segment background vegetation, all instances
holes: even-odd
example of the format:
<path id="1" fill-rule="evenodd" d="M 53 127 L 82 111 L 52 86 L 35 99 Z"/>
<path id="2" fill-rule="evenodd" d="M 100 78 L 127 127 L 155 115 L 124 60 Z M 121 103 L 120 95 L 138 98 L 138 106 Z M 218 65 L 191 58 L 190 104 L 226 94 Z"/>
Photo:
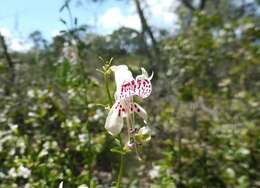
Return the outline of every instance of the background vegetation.
<path id="1" fill-rule="evenodd" d="M 127 64 L 135 74 L 140 73 L 140 67 L 145 67 L 149 72 L 154 71 L 153 88 L 152 96 L 142 104 L 149 113 L 149 124 L 152 129 L 152 140 L 142 149 L 142 161 L 137 161 L 135 153 L 128 156 L 123 179 L 123 187 L 182 188 L 190 187 L 249 188 L 260 187 L 260 30 L 259 1 L 205 0 L 196 1 L 180 0 L 178 11 L 180 27 L 174 34 L 165 30 L 158 30 L 150 25 L 143 5 L 144 1 L 134 0 L 135 5 L 142 25 L 141 31 L 123 27 L 109 35 L 104 36 L 89 32 L 87 26 L 78 26 L 72 15 L 72 24 L 63 21 L 67 28 L 49 44 L 37 30 L 29 36 L 35 46 L 27 53 L 10 52 L 2 35 L 0 42 L 0 148 L 0 188 L 27 187 L 56 187 L 64 180 L 64 187 L 76 187 L 85 185 L 91 187 L 110 187 L 116 177 L 120 157 L 109 149 L 116 145 L 114 139 L 103 129 L 107 111 L 105 107 L 108 103 L 102 76 L 96 69 L 100 69 L 105 61 L 114 58 L 113 64 Z M 62 6 L 61 11 L 70 11 L 70 0 Z M 115 89 L 111 77 L 111 90 Z"/>

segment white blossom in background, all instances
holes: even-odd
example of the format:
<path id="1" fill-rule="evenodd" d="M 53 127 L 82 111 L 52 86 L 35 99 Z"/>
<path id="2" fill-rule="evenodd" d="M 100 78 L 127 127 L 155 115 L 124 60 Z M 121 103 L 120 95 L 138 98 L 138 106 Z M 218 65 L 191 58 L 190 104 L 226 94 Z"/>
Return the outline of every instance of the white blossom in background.
<path id="1" fill-rule="evenodd" d="M 28 183 L 26 183 L 24 187 L 25 188 L 31 188 L 30 184 Z"/>
<path id="2" fill-rule="evenodd" d="M 81 123 L 81 120 L 76 116 L 74 116 L 70 119 L 66 119 L 64 123 L 63 121 L 61 125 L 62 128 L 67 127 L 72 128 L 70 127 L 74 127 Z"/>
<path id="3" fill-rule="evenodd" d="M 11 168 L 8 172 L 8 174 L 9 176 L 14 178 L 17 177 L 17 173 L 15 168 Z"/>
<path id="4" fill-rule="evenodd" d="M 27 92 L 28 97 L 32 98 L 35 97 L 35 91 L 33 89 L 29 89 Z"/>
<path id="5" fill-rule="evenodd" d="M 148 173 L 148 174 L 152 180 L 153 179 L 160 177 L 160 166 L 156 165 L 154 166 L 153 167 Z"/>
<path id="6" fill-rule="evenodd" d="M 77 45 L 76 41 L 72 41 L 71 44 L 67 42 L 65 42 L 62 50 L 62 59 L 61 57 L 60 62 L 62 62 L 66 59 L 70 61 L 72 64 L 76 64 L 78 60 L 78 53 L 76 45 Z"/>
<path id="7" fill-rule="evenodd" d="M 26 179 L 29 178 L 30 174 L 31 176 L 31 170 L 29 168 L 25 167 L 22 165 L 21 165 L 17 168 L 19 169 L 12 168 L 8 171 L 8 175 L 11 177 L 15 178 L 16 177 L 22 177 Z"/>
<path id="8" fill-rule="evenodd" d="M 21 154 L 25 154 L 24 153 L 26 149 L 26 144 L 24 140 L 25 139 L 19 138 L 18 139 L 17 146 L 19 149 Z"/>
<path id="9" fill-rule="evenodd" d="M 80 141 L 80 142 L 85 143 L 87 139 L 87 136 L 85 134 L 81 134 L 79 135 L 78 136 L 78 137 Z"/>
<path id="10" fill-rule="evenodd" d="M 103 117 L 104 114 L 103 111 L 102 111 L 99 109 L 98 108 L 95 112 L 95 114 L 93 116 L 89 117 L 90 120 L 95 121 L 99 120 L 102 116 Z"/>
<path id="11" fill-rule="evenodd" d="M 28 112 L 28 116 L 31 117 L 37 117 L 39 115 L 34 112 Z"/>
<path id="12" fill-rule="evenodd" d="M 9 123 L 11 124 L 8 125 L 9 127 L 12 131 L 16 131 L 18 129 L 18 125 L 16 124 Z"/>
<path id="13" fill-rule="evenodd" d="M 74 98 L 77 94 L 75 90 L 71 88 L 70 89 L 69 88 L 67 92 L 69 97 L 70 98 Z"/>
<path id="14" fill-rule="evenodd" d="M 22 165 L 20 166 L 19 166 L 17 174 L 19 177 L 28 178 L 29 178 L 29 177 L 31 174 L 31 170 L 29 168 L 25 167 Z"/>

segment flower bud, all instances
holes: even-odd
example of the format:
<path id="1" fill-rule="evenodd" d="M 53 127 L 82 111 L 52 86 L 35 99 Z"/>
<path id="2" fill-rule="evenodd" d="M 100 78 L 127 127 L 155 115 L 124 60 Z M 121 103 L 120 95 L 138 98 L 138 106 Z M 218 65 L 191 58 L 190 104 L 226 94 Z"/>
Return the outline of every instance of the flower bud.
<path id="1" fill-rule="evenodd" d="M 146 143 L 150 141 L 151 137 L 151 131 L 149 127 L 147 126 L 140 128 L 138 132 L 135 136 L 136 141 L 139 143 Z"/>

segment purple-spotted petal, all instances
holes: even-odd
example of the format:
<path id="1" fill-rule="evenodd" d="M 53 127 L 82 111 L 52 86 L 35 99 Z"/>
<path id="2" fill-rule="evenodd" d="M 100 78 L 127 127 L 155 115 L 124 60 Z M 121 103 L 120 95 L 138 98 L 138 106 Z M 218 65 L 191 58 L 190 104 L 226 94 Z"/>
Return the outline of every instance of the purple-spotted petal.
<path id="1" fill-rule="evenodd" d="M 119 92 L 119 99 L 127 99 L 134 96 L 135 94 L 136 86 L 136 82 L 133 78 L 132 80 L 125 82 L 122 84 Z"/>
<path id="2" fill-rule="evenodd" d="M 115 103 L 112 107 L 109 112 L 106 120 L 105 127 L 110 134 L 112 135 L 116 135 L 120 133 L 123 127 L 123 118 L 119 113 L 119 112 L 116 108 L 117 103 Z"/>
<path id="3" fill-rule="evenodd" d="M 115 99 L 117 100 L 121 98 L 120 95 L 122 89 L 122 85 L 134 79 L 131 72 L 129 70 L 127 66 L 125 65 L 120 65 L 116 66 L 111 66 L 111 70 L 114 72 L 116 85 Z"/>
<path id="4" fill-rule="evenodd" d="M 141 68 L 142 72 L 142 74 L 137 76 L 135 80 L 136 82 L 136 87 L 135 94 L 140 97 L 142 98 L 146 98 L 150 95 L 152 91 L 152 87 L 151 80 L 153 76 L 153 72 L 152 74 L 149 78 L 148 75 L 147 71 L 143 68 Z"/>
<path id="5" fill-rule="evenodd" d="M 132 97 L 136 95 L 142 98 L 146 98 L 150 95 L 152 90 L 152 86 L 151 82 L 148 78 L 141 76 L 140 76 L 134 80 L 128 81 L 129 82 L 124 82 L 121 87 L 119 94 L 119 99 L 126 99 Z"/>
<path id="6" fill-rule="evenodd" d="M 134 112 L 135 112 L 143 119 L 145 124 L 147 123 L 147 113 L 144 108 L 142 108 L 139 104 L 135 103 L 134 104 Z"/>
<path id="7" fill-rule="evenodd" d="M 136 80 L 137 89 L 135 90 L 135 94 L 140 97 L 142 98 L 146 98 L 151 94 L 152 90 L 152 85 L 150 81 L 151 80 L 145 79 L 140 79 L 140 78 Z"/>

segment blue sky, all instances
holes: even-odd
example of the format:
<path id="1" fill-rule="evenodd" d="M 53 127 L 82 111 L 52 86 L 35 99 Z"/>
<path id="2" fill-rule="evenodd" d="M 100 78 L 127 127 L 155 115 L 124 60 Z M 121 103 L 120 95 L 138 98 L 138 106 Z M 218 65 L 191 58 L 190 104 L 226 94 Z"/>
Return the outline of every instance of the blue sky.
<path id="1" fill-rule="evenodd" d="M 68 13 L 64 10 L 61 14 L 59 10 L 65 0 L 2 0 L 0 3 L 0 31 L 9 41 L 11 49 L 16 50 L 28 49 L 30 46 L 26 40 L 29 34 L 36 30 L 40 30 L 45 38 L 50 41 L 53 35 L 57 34 L 59 30 L 65 29 L 65 26 L 60 22 L 60 18 L 69 21 Z M 108 34 L 122 26 L 124 26 L 140 30 L 141 27 L 138 15 L 136 13 L 135 7 L 132 2 L 113 0 L 106 0 L 101 3 L 92 3 L 91 0 L 81 0 L 83 2 L 82 6 L 77 6 L 77 4 L 80 0 L 73 0 L 71 4 L 71 8 L 73 16 L 78 18 L 79 24 L 88 24 L 92 29 L 92 31 L 102 34 Z M 167 28 L 170 30 L 176 29 L 177 17 L 173 10 L 178 6 L 177 0 L 147 0 L 145 4 L 149 7 L 146 11 L 146 16 L 149 17 L 148 21 L 156 28 Z"/>
<path id="2" fill-rule="evenodd" d="M 36 30 L 41 30 L 45 37 L 49 38 L 55 31 L 59 30 L 64 29 L 64 25 L 58 20 L 61 18 L 68 20 L 68 16 L 66 11 L 60 13 L 59 10 L 63 3 L 63 0 L 9 0 L 0 2 L 0 28 L 6 28 L 16 35 L 18 35 L 21 37 L 26 37 L 30 33 Z M 97 17 L 110 8 L 108 7 L 118 6 L 122 9 L 125 9 L 126 4 L 117 2 L 110 0 L 105 3 L 89 3 L 87 4 L 85 3 L 80 7 L 76 5 L 76 0 L 73 4 L 71 2 L 71 7 L 73 15 L 79 18 L 79 23 L 86 24 L 94 25 L 95 16 Z"/>

